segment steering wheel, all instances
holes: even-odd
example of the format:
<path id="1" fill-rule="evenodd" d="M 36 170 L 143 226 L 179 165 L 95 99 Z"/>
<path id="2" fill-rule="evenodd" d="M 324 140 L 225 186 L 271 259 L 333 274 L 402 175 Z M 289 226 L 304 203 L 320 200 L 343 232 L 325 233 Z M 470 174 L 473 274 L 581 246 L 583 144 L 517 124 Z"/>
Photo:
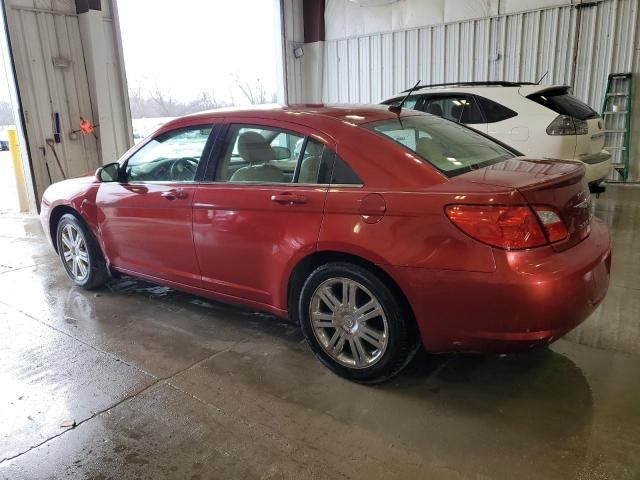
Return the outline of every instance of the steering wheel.
<path id="1" fill-rule="evenodd" d="M 182 157 L 172 161 L 169 171 L 169 175 L 172 180 L 194 180 L 198 164 L 198 162 L 196 159 L 189 157 Z"/>

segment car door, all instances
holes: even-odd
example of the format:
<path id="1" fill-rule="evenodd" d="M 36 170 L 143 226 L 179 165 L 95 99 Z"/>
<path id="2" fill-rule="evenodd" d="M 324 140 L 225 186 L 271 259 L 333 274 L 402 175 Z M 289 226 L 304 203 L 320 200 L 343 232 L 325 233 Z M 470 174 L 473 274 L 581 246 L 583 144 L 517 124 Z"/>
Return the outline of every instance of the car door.
<path id="1" fill-rule="evenodd" d="M 331 148 L 333 144 L 329 138 L 301 126 L 275 121 L 243 119 L 231 120 L 224 138 L 216 152 L 207 179 L 197 190 L 194 201 L 194 239 L 204 287 L 225 296 L 239 298 L 284 309 L 283 300 L 286 296 L 280 288 L 284 277 L 292 266 L 302 257 L 316 248 L 328 183 L 323 177 L 327 171 L 325 148 Z"/>
<path id="2" fill-rule="evenodd" d="M 487 125 L 482 113 L 473 95 L 459 94 L 434 94 L 432 95 L 425 95 L 417 107 L 424 112 L 439 116 L 452 121 L 466 125 L 476 130 L 487 133 Z"/>
<path id="3" fill-rule="evenodd" d="M 200 285 L 200 273 L 193 243 L 192 230 L 192 202 L 198 180 L 203 175 L 212 140 L 214 130 L 212 125 L 196 125 L 168 131 L 152 139 L 137 151 L 121 165 L 119 181 L 102 183 L 99 188 L 96 199 L 99 215 L 99 226 L 107 255 L 114 267 L 121 271 L 145 275 L 177 283 L 195 286 Z"/>

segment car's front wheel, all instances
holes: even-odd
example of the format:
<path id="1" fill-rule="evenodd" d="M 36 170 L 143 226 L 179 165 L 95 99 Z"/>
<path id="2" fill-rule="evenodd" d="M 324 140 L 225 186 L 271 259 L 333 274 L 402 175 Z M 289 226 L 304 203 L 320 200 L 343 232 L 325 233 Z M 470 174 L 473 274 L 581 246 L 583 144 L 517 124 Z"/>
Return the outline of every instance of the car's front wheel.
<path id="1" fill-rule="evenodd" d="M 372 272 L 356 264 L 338 262 L 322 265 L 311 273 L 303 286 L 298 303 L 298 314 L 303 332 L 312 350 L 322 363 L 336 373 L 351 380 L 366 383 L 381 382 L 397 374 L 411 359 L 419 344 L 414 322 L 410 314 L 387 284 Z"/>
<path id="2" fill-rule="evenodd" d="M 109 278 L 108 270 L 101 251 L 95 239 L 90 231 L 82 221 L 72 214 L 64 214 L 57 225 L 56 236 L 58 252 L 68 276 L 77 285 L 86 289 L 92 289 L 102 286 Z"/>

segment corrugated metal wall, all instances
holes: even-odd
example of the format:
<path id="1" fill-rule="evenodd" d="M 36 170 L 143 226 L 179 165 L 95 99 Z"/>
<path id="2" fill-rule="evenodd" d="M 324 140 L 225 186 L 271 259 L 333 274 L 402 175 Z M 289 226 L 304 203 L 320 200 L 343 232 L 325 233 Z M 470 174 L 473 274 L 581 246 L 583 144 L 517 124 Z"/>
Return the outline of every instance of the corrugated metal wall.
<path id="1" fill-rule="evenodd" d="M 40 195 L 48 184 L 95 169 L 99 164 L 96 139 L 77 135 L 77 140 L 71 142 L 65 134 L 78 128 L 79 117 L 93 119 L 85 67 L 82 54 L 78 22 L 76 14 L 33 9 L 12 6 L 8 13 L 17 77 L 20 87 L 33 167 L 37 190 Z M 61 126 L 64 136 L 61 143 L 55 145 L 64 175 L 44 139 L 53 137 L 53 112 L 60 112 Z M 51 59 L 56 57 L 62 57 L 69 61 L 68 68 L 55 68 Z"/>
<path id="2" fill-rule="evenodd" d="M 73 0 L 7 0 L 5 6 L 18 87 L 21 97 L 36 193 L 39 198 L 48 184 L 95 170 L 101 163 L 100 143 L 95 137 L 71 133 L 79 128 L 81 117 L 99 125 L 98 116 L 93 105 L 80 23 Z M 111 128 L 98 126 L 97 135 L 112 138 L 115 156 L 102 159 L 104 163 L 113 161 L 128 149 L 131 143 L 130 123 L 127 96 L 110 2 L 104 1 L 103 5 L 100 37 L 101 47 L 105 49 L 106 72 L 108 79 L 109 116 Z M 59 113 L 61 122 L 61 141 L 54 146 L 60 165 L 45 141 L 53 136 L 53 112 Z M 54 59 L 63 59 L 68 65 L 54 65 Z"/>
<path id="3" fill-rule="evenodd" d="M 303 81 L 303 66 L 301 61 L 299 61 L 294 57 L 293 52 L 296 47 L 302 45 L 304 41 L 303 10 L 302 0 L 283 0 L 283 4 L 282 9 L 283 13 L 284 35 L 284 61 L 286 65 L 286 95 L 288 99 L 300 99 L 304 96 L 303 92 L 304 88 Z"/>
<path id="4" fill-rule="evenodd" d="M 419 79 L 424 83 L 483 80 L 536 81 L 548 71 L 544 83 L 572 84 L 573 58 L 579 12 L 575 6 L 559 6 L 509 15 L 329 41 L 325 42 L 323 100 L 332 103 L 374 103 L 409 87 Z M 599 111 L 608 73 L 638 71 L 640 61 L 637 23 L 640 0 L 606 0 L 581 9 L 581 29 L 575 78 L 574 93 Z M 640 166 L 638 121 L 632 127 L 635 134 L 631 154 L 633 179 L 639 179 Z M 634 111 L 640 111 L 640 95 L 635 94 Z"/>

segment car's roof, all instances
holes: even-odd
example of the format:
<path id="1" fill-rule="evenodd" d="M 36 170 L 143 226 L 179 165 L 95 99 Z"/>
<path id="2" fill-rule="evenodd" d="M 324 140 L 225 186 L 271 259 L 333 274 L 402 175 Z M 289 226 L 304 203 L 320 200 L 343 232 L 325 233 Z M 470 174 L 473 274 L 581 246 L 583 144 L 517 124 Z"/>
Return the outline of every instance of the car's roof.
<path id="1" fill-rule="evenodd" d="M 223 118 L 255 118 L 288 121 L 294 123 L 302 123 L 311 127 L 321 124 L 326 125 L 327 121 L 333 119 L 338 124 L 359 125 L 381 120 L 398 118 L 398 114 L 389 110 L 389 106 L 381 105 L 339 105 L 317 104 L 295 104 L 293 105 L 275 105 L 255 106 L 251 108 L 241 107 L 224 108 L 193 114 L 173 120 L 164 126 L 162 130 L 173 128 L 179 124 L 195 124 L 201 122 L 213 121 Z M 399 114 L 403 117 L 422 114 L 413 110 L 405 109 Z"/>
<path id="2" fill-rule="evenodd" d="M 525 97 L 532 94 L 554 89 L 565 89 L 570 87 L 563 85 L 549 85 L 527 84 L 506 86 L 502 85 L 462 85 L 450 85 L 427 87 L 419 88 L 412 93 L 412 96 L 417 95 L 439 93 L 465 93 L 483 95 L 481 94 L 490 92 L 497 95 L 508 94 L 519 94 Z M 408 92 L 400 92 L 384 100 L 385 101 L 404 96 Z"/>

